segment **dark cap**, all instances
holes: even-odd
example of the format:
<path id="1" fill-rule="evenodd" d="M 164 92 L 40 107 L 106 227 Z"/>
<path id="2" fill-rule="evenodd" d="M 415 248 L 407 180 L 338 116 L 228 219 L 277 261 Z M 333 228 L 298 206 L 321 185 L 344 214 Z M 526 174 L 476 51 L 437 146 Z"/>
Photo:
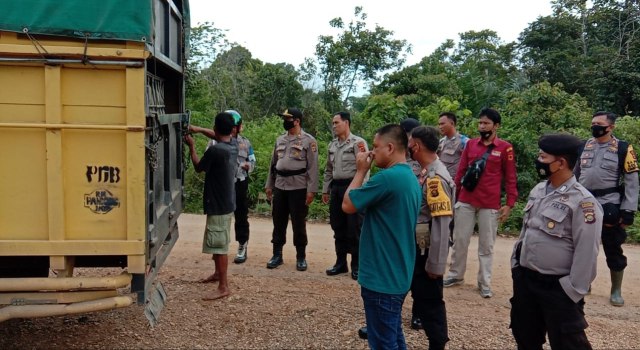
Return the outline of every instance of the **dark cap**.
<path id="1" fill-rule="evenodd" d="M 411 132 L 415 127 L 420 126 L 420 122 L 417 120 L 413 118 L 406 118 L 400 122 L 400 126 L 404 129 L 405 132 Z"/>
<path id="2" fill-rule="evenodd" d="M 283 112 L 278 114 L 279 116 L 287 118 L 302 119 L 302 113 L 299 109 L 295 108 L 288 108 Z"/>
<path id="3" fill-rule="evenodd" d="M 564 155 L 577 157 L 582 141 L 578 138 L 569 134 L 562 134 L 558 133 L 556 134 L 547 134 L 540 137 L 538 143 L 540 150 L 551 155 L 559 156 Z"/>

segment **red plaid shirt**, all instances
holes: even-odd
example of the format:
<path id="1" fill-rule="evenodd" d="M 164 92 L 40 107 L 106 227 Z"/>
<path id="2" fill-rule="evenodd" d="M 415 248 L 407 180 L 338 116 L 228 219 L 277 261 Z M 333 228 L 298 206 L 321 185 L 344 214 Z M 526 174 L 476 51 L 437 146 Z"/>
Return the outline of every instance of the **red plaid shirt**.
<path id="1" fill-rule="evenodd" d="M 505 187 L 507 196 L 506 201 L 506 205 L 513 207 L 516 201 L 518 194 L 516 184 L 516 170 L 514 153 L 512 145 L 505 141 L 495 137 L 492 142 L 494 146 L 488 157 L 485 168 L 479 180 L 477 187 L 471 192 L 468 191 L 461 186 L 461 180 L 470 164 L 475 160 L 482 157 L 487 150 L 489 146 L 484 144 L 480 138 L 475 138 L 468 141 L 464 150 L 462 153 L 458 170 L 456 174 L 455 183 L 459 192 L 458 200 L 471 205 L 477 208 L 498 209 L 501 207 L 501 186 L 504 178 Z"/>

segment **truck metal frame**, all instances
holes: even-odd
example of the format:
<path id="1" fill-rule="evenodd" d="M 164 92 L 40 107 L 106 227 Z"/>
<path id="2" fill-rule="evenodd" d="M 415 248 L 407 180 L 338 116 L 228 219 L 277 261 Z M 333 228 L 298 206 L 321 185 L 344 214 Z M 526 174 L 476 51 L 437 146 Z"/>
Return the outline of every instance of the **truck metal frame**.
<path id="1" fill-rule="evenodd" d="M 184 107 L 185 46 L 189 36 L 188 2 L 184 0 L 149 0 L 150 33 L 137 40 L 107 37 L 97 32 L 58 36 L 40 32 L 27 25 L 21 31 L 0 26 L 0 157 L 3 161 L 0 173 L 0 321 L 18 317 L 36 317 L 103 310 L 127 306 L 135 302 L 146 305 L 145 312 L 152 325 L 156 323 L 167 295 L 155 277 L 179 237 L 177 221 L 183 206 L 184 163 L 182 139 L 190 121 Z M 74 268 L 92 268 L 91 277 L 74 276 Z M 20 13 L 19 2 L 5 1 L 10 11 Z M 101 268 L 121 268 L 121 275 L 109 272 L 106 276 Z M 126 287 L 138 296 L 132 298 L 117 291 Z M 100 1 L 85 1 L 100 7 Z"/>

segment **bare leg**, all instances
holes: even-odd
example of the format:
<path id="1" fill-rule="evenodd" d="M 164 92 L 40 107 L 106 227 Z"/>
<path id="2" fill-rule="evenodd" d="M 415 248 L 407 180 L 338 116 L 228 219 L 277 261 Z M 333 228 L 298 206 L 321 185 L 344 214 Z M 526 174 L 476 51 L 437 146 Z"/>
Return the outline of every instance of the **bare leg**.
<path id="1" fill-rule="evenodd" d="M 206 295 L 202 299 L 206 301 L 219 299 L 227 296 L 231 294 L 229 289 L 227 276 L 228 258 L 227 254 L 219 255 L 215 254 L 214 257 L 214 261 L 216 266 L 216 270 L 219 275 L 219 284 L 217 290 L 211 293 Z"/>
<path id="2" fill-rule="evenodd" d="M 217 266 L 215 266 L 214 273 L 203 279 L 201 279 L 197 282 L 202 283 L 211 283 L 219 281 L 219 274 L 217 268 Z M 215 264 L 215 255 L 212 255 L 212 261 L 213 259 Z"/>

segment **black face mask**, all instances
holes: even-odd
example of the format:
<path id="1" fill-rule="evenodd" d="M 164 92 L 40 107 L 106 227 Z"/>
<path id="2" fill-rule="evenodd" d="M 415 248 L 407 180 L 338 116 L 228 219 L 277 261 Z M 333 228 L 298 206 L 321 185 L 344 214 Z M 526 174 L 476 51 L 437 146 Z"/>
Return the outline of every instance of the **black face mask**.
<path id="1" fill-rule="evenodd" d="M 283 123 L 283 128 L 288 131 L 288 130 L 292 129 L 295 125 L 293 120 L 289 121 L 290 120 L 284 120 Z"/>
<path id="2" fill-rule="evenodd" d="M 550 169 L 550 165 L 555 162 L 547 163 L 540 162 L 537 158 L 535 161 L 535 167 L 538 174 L 539 178 L 544 179 L 548 178 L 549 176 L 553 174 Z"/>
<path id="3" fill-rule="evenodd" d="M 490 138 L 490 136 L 494 133 L 491 131 L 479 131 L 481 138 L 485 140 Z"/>
<path id="4" fill-rule="evenodd" d="M 608 126 L 592 125 L 591 128 L 593 137 L 597 138 L 606 135 L 607 133 L 606 128 L 607 130 Z"/>

